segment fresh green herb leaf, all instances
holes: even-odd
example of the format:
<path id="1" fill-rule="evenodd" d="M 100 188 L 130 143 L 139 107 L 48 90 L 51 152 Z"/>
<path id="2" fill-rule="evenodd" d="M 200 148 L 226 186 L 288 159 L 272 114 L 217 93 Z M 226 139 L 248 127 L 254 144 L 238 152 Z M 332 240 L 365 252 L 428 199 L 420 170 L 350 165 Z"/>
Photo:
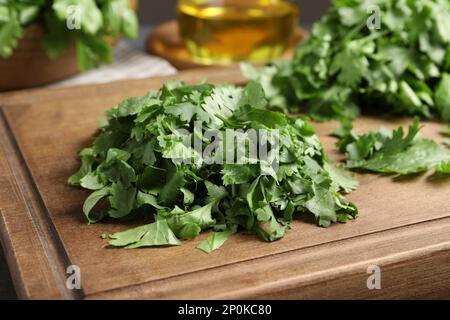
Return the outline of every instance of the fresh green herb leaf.
<path id="1" fill-rule="evenodd" d="M 131 248 L 147 247 L 152 246 L 175 246 L 181 244 L 169 227 L 168 223 L 164 219 L 150 224 L 141 226 L 130 230 L 109 235 L 106 237 L 110 239 L 109 243 L 111 246 Z"/>
<path id="2" fill-rule="evenodd" d="M 94 35 L 100 30 L 103 24 L 102 14 L 100 10 L 97 5 L 95 0 L 54 0 L 52 7 L 56 14 L 60 20 L 65 21 L 69 20 L 74 8 L 79 9 L 80 22 L 83 29 L 86 33 Z"/>
<path id="3" fill-rule="evenodd" d="M 197 248 L 205 252 L 206 253 L 210 253 L 220 248 L 232 235 L 236 233 L 236 229 L 235 227 L 219 232 L 215 232 L 204 240 L 198 245 L 197 244 Z"/>
<path id="4" fill-rule="evenodd" d="M 106 197 L 110 194 L 110 190 L 109 186 L 104 188 L 96 191 L 91 194 L 86 200 L 83 206 L 83 211 L 89 222 L 90 223 L 95 223 L 101 220 L 105 217 L 105 213 L 101 212 L 97 213 L 92 211 L 99 201 Z"/>
<path id="5" fill-rule="evenodd" d="M 450 74 L 447 73 L 443 75 L 441 80 L 437 88 L 435 95 L 436 106 L 438 109 L 442 117 L 445 121 L 450 121 Z"/>
<path id="6" fill-rule="evenodd" d="M 12 15 L 9 20 L 3 23 L 0 22 L 0 56 L 6 58 L 10 57 L 13 52 L 13 48 L 17 46 L 18 41 L 21 37 L 23 33 L 23 30 L 17 19 L 17 15 Z"/>
<path id="7" fill-rule="evenodd" d="M 450 150 L 447 149 L 431 140 L 417 138 L 420 128 L 419 120 L 416 118 L 411 125 L 409 129 L 408 133 L 405 137 L 402 126 L 391 133 L 385 129 L 381 129 L 376 132 L 370 132 L 360 136 L 353 134 L 342 138 L 341 145 L 347 157 L 347 167 L 354 169 L 363 169 L 375 172 L 384 173 L 393 173 L 405 175 L 423 172 L 432 169 L 443 162 L 450 160 Z"/>
<path id="8" fill-rule="evenodd" d="M 437 173 L 446 174 L 450 174 L 450 161 L 445 162 L 444 160 L 442 163 L 436 166 L 435 170 Z"/>
<path id="9" fill-rule="evenodd" d="M 342 166 L 338 165 L 332 166 L 334 165 L 326 164 L 326 170 L 328 171 L 333 182 L 335 191 L 337 192 L 341 190 L 346 193 L 349 193 L 357 189 L 360 183 L 353 177 L 351 173 Z"/>

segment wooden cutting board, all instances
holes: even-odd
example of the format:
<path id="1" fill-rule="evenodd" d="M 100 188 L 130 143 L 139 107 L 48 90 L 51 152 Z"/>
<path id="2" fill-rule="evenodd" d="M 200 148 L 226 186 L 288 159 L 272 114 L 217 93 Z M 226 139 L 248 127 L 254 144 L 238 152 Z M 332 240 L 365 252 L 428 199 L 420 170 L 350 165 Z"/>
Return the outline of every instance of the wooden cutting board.
<path id="1" fill-rule="evenodd" d="M 286 238 L 271 244 L 259 241 L 255 236 L 240 234 L 231 238 L 220 250 L 208 255 L 194 248 L 207 234 L 195 240 L 184 242 L 182 246 L 160 249 L 149 248 L 133 250 L 109 249 L 99 235 L 126 229 L 125 225 L 111 222 L 88 225 L 80 208 L 88 192 L 67 186 L 66 180 L 79 166 L 77 151 L 91 143 L 97 128 L 96 118 L 101 118 L 105 110 L 131 95 L 141 95 L 150 89 L 158 89 L 167 77 L 94 86 L 60 89 L 42 89 L 0 95 L 0 235 L 18 296 L 22 298 L 43 299 L 165 298 L 199 299 L 214 298 L 316 298 L 320 299 L 347 298 L 450 298 L 450 179 L 433 180 L 427 175 L 394 182 L 391 177 L 366 174 L 358 175 L 362 186 L 349 197 L 360 206 L 360 218 L 345 225 L 335 225 L 328 229 L 317 228 L 309 219 L 296 220 Z M 244 83 L 238 69 L 203 69 L 179 74 L 178 78 L 191 82 L 203 81 Z M 408 119 L 391 120 L 361 117 L 356 124 L 356 130 L 376 129 L 381 123 L 389 128 L 408 123 Z M 66 289 L 66 267 L 77 264 L 81 271 L 82 290 Z M 334 139 L 326 136 L 338 124 L 328 123 L 316 126 L 326 148 L 333 158 L 339 157 L 334 148 Z M 368 268 L 372 264 L 381 268 L 381 290 L 367 289 Z M 424 123 L 423 136 L 438 139 L 443 126 L 435 123 Z"/>

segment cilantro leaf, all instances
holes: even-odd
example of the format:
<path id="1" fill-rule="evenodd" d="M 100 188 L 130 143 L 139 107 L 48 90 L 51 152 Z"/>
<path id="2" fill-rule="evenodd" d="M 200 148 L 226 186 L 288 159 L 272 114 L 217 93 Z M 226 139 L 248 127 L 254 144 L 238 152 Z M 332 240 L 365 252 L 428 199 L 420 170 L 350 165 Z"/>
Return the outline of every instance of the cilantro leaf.
<path id="1" fill-rule="evenodd" d="M 212 235 L 208 237 L 199 244 L 198 243 L 197 248 L 205 252 L 206 253 L 210 253 L 220 248 L 232 235 L 236 233 L 236 228 L 231 228 L 221 232 L 214 232 Z"/>
<path id="2" fill-rule="evenodd" d="M 349 193 L 357 189 L 360 183 L 342 166 L 338 165 L 334 166 L 327 164 L 325 167 L 327 171 L 328 171 L 333 182 L 334 188 L 337 193 L 340 189 L 341 190 L 346 193 Z"/>
<path id="3" fill-rule="evenodd" d="M 450 161 L 446 161 L 448 162 L 443 161 L 443 162 L 436 166 L 435 169 L 437 173 L 448 174 L 450 174 Z"/>
<path id="4" fill-rule="evenodd" d="M 80 184 L 82 178 L 83 178 L 90 173 L 91 173 L 95 159 L 92 148 L 87 148 L 82 150 L 79 154 L 81 159 L 81 166 L 78 172 L 73 175 L 68 179 L 68 183 L 73 186 L 81 185 Z"/>
<path id="5" fill-rule="evenodd" d="M 86 71 L 93 68 L 97 67 L 103 62 L 112 63 L 112 49 L 104 39 L 89 35 L 79 34 L 77 40 L 76 45 L 78 61 L 78 65 L 81 71 Z"/>
<path id="6" fill-rule="evenodd" d="M 97 213 L 92 211 L 92 210 L 96 205 L 99 201 L 106 197 L 110 194 L 110 188 L 108 187 L 104 187 L 104 188 L 96 191 L 91 194 L 86 200 L 83 206 L 83 211 L 85 215 L 90 223 L 95 223 L 99 221 L 105 217 L 105 213 L 101 212 Z"/>
<path id="7" fill-rule="evenodd" d="M 273 241 L 278 240 L 284 236 L 287 229 L 287 225 L 283 224 L 276 218 L 270 205 L 266 205 L 255 210 L 256 217 L 258 222 L 255 227 L 256 231 L 262 239 L 269 242 Z"/>
<path id="8" fill-rule="evenodd" d="M 16 15 L 12 15 L 9 20 L 3 23 L 0 22 L 0 57 L 7 58 L 11 56 L 13 52 L 13 48 L 17 46 L 18 41 L 21 37 L 23 33 L 23 30 L 18 21 Z"/>
<path id="9" fill-rule="evenodd" d="M 181 244 L 180 242 L 173 233 L 164 219 L 150 224 L 141 226 L 130 230 L 108 235 L 105 236 L 110 239 L 109 245 L 118 247 L 135 248 L 151 246 L 176 246 Z"/>
<path id="10" fill-rule="evenodd" d="M 305 207 L 314 214 L 320 226 L 325 227 L 330 226 L 332 222 L 336 222 L 337 218 L 335 205 L 335 200 L 333 194 L 328 190 L 316 184 L 313 185 L 314 191 L 314 196 L 309 200 L 305 203 Z"/>
<path id="11" fill-rule="evenodd" d="M 50 26 L 47 33 L 44 38 L 42 42 L 42 46 L 46 51 L 47 55 L 52 59 L 55 59 L 63 53 L 70 45 L 73 40 L 73 35 L 65 30 L 67 30 L 65 21 L 60 19 L 56 16 L 54 12 L 50 11 L 45 14 L 44 17 L 47 25 Z"/>
<path id="12" fill-rule="evenodd" d="M 258 166 L 254 165 L 250 165 L 244 166 L 232 164 L 226 164 L 222 170 L 223 178 L 223 182 L 225 186 L 230 185 L 237 185 L 247 183 L 257 176 L 259 172 Z"/>
<path id="13" fill-rule="evenodd" d="M 447 73 L 443 75 L 441 80 L 437 88 L 435 95 L 436 106 L 438 109 L 442 117 L 445 121 L 450 121 L 450 74 Z"/>
<path id="14" fill-rule="evenodd" d="M 408 133 L 405 137 L 402 126 L 391 133 L 384 129 L 381 129 L 377 132 L 370 132 L 360 136 L 350 133 L 351 139 L 347 137 L 342 138 L 347 144 L 341 144 L 347 157 L 347 167 L 354 169 L 363 169 L 375 172 L 384 173 L 393 173 L 405 175 L 423 172 L 432 169 L 443 162 L 450 160 L 450 151 L 431 140 L 415 138 L 420 130 L 419 120 L 416 118 L 410 126 Z"/>
<path id="15" fill-rule="evenodd" d="M 211 203 L 188 212 L 182 210 L 177 207 L 169 213 L 162 213 L 161 216 L 162 218 L 167 219 L 169 225 L 176 235 L 182 239 L 190 239 L 194 238 L 200 234 L 201 230 L 209 228 L 215 225 L 215 221 L 212 217 L 212 210 L 215 203 L 211 201 Z"/>
<path id="16" fill-rule="evenodd" d="M 438 145 L 434 141 L 422 139 L 413 144 L 403 152 L 396 154 L 392 154 L 385 156 L 376 156 L 372 159 L 366 161 L 363 167 L 371 171 L 386 173 L 397 173 L 403 175 L 405 175 L 424 172 L 433 168 L 443 161 L 450 161 L 450 152 L 443 147 Z"/>
<path id="17" fill-rule="evenodd" d="M 120 183 L 113 183 L 109 189 L 109 202 L 111 207 L 109 211 L 108 210 L 108 215 L 113 218 L 122 218 L 128 215 L 135 208 L 136 196 L 136 188 L 127 188 L 119 182 Z"/>
<path id="18" fill-rule="evenodd" d="M 346 45 L 344 50 L 336 55 L 333 62 L 330 67 L 330 73 L 333 74 L 338 73 L 338 80 L 341 84 L 352 87 L 358 85 L 368 70 L 369 62 L 365 55 L 359 49 L 359 44 L 356 42 L 351 42 Z"/>
<path id="19" fill-rule="evenodd" d="M 76 8 L 80 11 L 80 15 L 82 18 L 80 21 L 84 31 L 85 31 L 89 34 L 95 35 L 99 31 L 103 24 L 102 14 L 95 1 L 93 0 L 55 0 L 52 7 L 59 19 L 65 21 L 69 19 L 69 15 L 71 11 L 70 8 Z"/>
<path id="20" fill-rule="evenodd" d="M 104 185 L 100 180 L 99 176 L 95 173 L 93 172 L 89 172 L 89 173 L 79 180 L 79 185 L 84 188 L 90 190 L 97 190 L 101 189 L 105 186 Z"/>
<path id="21" fill-rule="evenodd" d="M 128 0 L 116 0 L 112 1 L 107 1 L 102 7 L 102 13 L 105 18 L 106 29 L 110 32 L 111 35 L 116 36 L 123 34 L 130 38 L 136 38 L 138 34 L 138 23 L 137 18 L 134 12 L 130 9 Z"/>

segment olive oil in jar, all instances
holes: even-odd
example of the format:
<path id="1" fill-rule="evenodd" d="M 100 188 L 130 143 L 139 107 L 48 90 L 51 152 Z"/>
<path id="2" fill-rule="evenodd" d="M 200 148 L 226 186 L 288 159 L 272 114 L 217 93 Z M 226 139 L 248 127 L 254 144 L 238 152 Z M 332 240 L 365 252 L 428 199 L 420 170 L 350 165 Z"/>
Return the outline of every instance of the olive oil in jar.
<path id="1" fill-rule="evenodd" d="M 195 60 L 207 64 L 225 64 L 240 61 L 246 61 L 262 63 L 281 57 L 289 44 L 298 22 L 298 7 L 284 0 L 180 0 L 178 7 L 178 18 L 181 35 L 188 50 Z"/>

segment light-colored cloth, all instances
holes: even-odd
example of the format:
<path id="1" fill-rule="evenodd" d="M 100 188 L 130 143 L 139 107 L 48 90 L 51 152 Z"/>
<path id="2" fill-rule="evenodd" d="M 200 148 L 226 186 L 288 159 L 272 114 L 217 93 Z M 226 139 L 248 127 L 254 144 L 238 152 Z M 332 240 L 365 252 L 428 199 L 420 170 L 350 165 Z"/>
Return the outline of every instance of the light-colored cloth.
<path id="1" fill-rule="evenodd" d="M 105 65 L 97 69 L 81 74 L 51 85 L 49 87 L 57 87 L 103 83 L 128 79 L 139 79 L 157 76 L 172 75 L 177 73 L 176 69 L 166 61 L 158 57 L 152 56 L 141 51 L 129 42 L 125 41 L 120 41 L 115 47 L 113 64 Z"/>

